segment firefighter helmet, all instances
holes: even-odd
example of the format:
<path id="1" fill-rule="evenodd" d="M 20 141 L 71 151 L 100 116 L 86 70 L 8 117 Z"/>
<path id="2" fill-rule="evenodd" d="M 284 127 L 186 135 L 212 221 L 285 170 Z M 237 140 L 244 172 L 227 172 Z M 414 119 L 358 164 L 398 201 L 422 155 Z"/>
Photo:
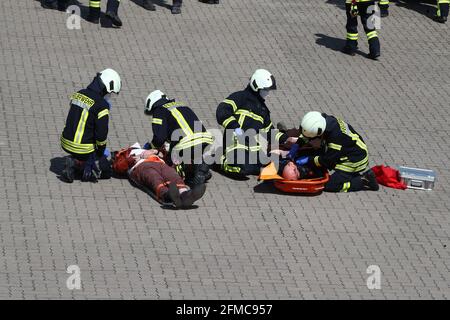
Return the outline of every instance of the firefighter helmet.
<path id="1" fill-rule="evenodd" d="M 111 69 L 108 68 L 100 72 L 99 76 L 106 89 L 107 93 L 115 92 L 118 95 L 121 89 L 121 79 L 119 75 L 115 70 Z"/>
<path id="2" fill-rule="evenodd" d="M 306 113 L 301 122 L 302 135 L 308 138 L 314 138 L 318 136 L 322 135 L 326 128 L 326 120 L 322 115 L 320 112 L 314 111 L 313 111 Z"/>
<path id="3" fill-rule="evenodd" d="M 166 96 L 162 91 L 158 90 L 154 90 L 154 91 L 150 93 L 146 99 L 145 110 L 145 112 L 150 113 L 155 103 L 161 99 L 166 97 Z"/>
<path id="4" fill-rule="evenodd" d="M 268 71 L 264 69 L 259 69 L 255 71 L 250 80 L 250 86 L 252 90 L 256 92 L 263 89 L 270 90 L 276 90 L 277 88 L 274 76 Z"/>

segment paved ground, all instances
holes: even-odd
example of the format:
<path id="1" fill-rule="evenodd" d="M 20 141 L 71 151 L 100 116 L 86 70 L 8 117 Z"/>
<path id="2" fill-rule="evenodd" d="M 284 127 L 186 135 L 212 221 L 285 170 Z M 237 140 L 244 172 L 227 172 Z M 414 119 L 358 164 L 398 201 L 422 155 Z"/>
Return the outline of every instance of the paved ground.
<path id="1" fill-rule="evenodd" d="M 450 227 L 449 164 L 450 26 L 436 24 L 429 18 L 431 5 L 393 5 L 390 17 L 381 22 L 382 57 L 379 62 L 370 61 L 362 54 L 352 58 L 337 52 L 343 44 L 345 17 L 338 0 L 223 0 L 218 7 L 187 0 L 181 16 L 172 16 L 166 8 L 159 6 L 157 12 L 147 12 L 134 1 L 122 0 L 121 15 L 126 25 L 120 30 L 101 28 L 82 21 L 82 30 L 67 30 L 66 25 L 67 14 L 42 9 L 36 0 L 1 0 L 0 8 L 0 185 L 0 299 L 71 298 L 228 299 L 391 298 L 450 299 Z M 303 113 L 315 109 L 344 117 L 364 136 L 370 149 L 371 164 L 405 165 L 435 169 L 439 176 L 433 192 L 382 189 L 378 193 L 326 194 L 312 198 L 254 192 L 257 180 L 234 182 L 215 174 L 198 209 L 187 211 L 164 210 L 145 194 L 121 180 L 91 184 L 65 184 L 56 179 L 62 153 L 58 141 L 68 109 L 68 96 L 88 83 L 97 71 L 112 66 L 123 76 L 123 91 L 114 102 L 109 140 L 113 150 L 136 141 L 145 142 L 151 135 L 149 119 L 143 117 L 143 102 L 149 91 L 159 88 L 191 105 L 210 128 L 215 127 L 215 107 L 227 94 L 243 87 L 252 71 L 261 66 L 271 70 L 277 78 L 279 89 L 269 100 L 274 119 L 297 125 Z M 70 291 L 66 287 L 68 265 L 79 265 L 83 289 Z M 381 290 L 368 290 L 366 269 L 370 264 L 381 267 Z M 367 53 L 365 38 L 361 33 L 360 50 Z"/>

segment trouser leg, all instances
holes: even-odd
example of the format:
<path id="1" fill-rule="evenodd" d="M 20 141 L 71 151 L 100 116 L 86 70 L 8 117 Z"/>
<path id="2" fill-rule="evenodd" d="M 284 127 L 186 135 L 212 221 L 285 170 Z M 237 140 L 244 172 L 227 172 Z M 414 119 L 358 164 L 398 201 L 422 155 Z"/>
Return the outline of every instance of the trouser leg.
<path id="1" fill-rule="evenodd" d="M 93 22 L 98 23 L 98 19 L 100 18 L 100 9 L 101 1 L 99 0 L 90 0 L 89 3 L 89 20 Z"/>
<path id="2" fill-rule="evenodd" d="M 369 21 L 369 19 L 373 13 L 369 8 L 374 5 L 373 1 L 359 5 L 360 11 L 361 19 L 367 38 L 369 45 L 370 55 L 369 53 L 370 58 L 375 59 L 380 56 L 380 44 L 377 31 L 376 30 L 373 21 Z"/>
<path id="3" fill-rule="evenodd" d="M 340 171 L 335 171 L 330 177 L 330 179 L 325 186 L 325 192 L 353 192 L 363 190 L 364 185 L 359 173 L 348 173 Z"/>
<path id="4" fill-rule="evenodd" d="M 351 54 L 353 55 L 357 48 L 358 44 L 358 23 L 357 16 L 353 16 L 352 13 L 352 5 L 350 4 L 346 4 L 346 14 L 347 18 L 346 29 L 347 33 L 346 38 L 346 44 L 344 50 L 345 53 Z"/>
<path id="5" fill-rule="evenodd" d="M 118 15 L 118 9 L 120 4 L 120 0 L 108 0 L 107 5 L 106 12 L 112 12 L 117 15 Z"/>
<path id="6" fill-rule="evenodd" d="M 449 10 L 450 0 L 438 0 L 437 7 L 437 13 L 436 15 L 440 17 L 447 18 L 449 13 Z"/>

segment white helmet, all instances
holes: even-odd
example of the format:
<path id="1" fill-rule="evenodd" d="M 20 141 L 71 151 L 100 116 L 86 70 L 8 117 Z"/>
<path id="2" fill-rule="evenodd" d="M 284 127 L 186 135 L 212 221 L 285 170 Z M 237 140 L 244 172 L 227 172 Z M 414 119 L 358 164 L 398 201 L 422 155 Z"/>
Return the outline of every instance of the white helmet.
<path id="1" fill-rule="evenodd" d="M 273 75 L 268 71 L 264 69 L 259 69 L 255 71 L 250 80 L 250 87 L 251 87 L 253 91 L 257 92 L 259 90 L 264 89 L 271 90 L 275 90 L 277 89 L 275 79 Z"/>
<path id="2" fill-rule="evenodd" d="M 154 91 L 150 93 L 146 99 L 145 110 L 147 112 L 151 112 L 152 109 L 155 103 L 166 96 L 162 91 L 158 90 L 154 90 Z"/>
<path id="3" fill-rule="evenodd" d="M 113 92 L 117 94 L 119 94 L 119 93 L 121 89 L 121 79 L 119 75 L 115 70 L 111 69 L 106 69 L 100 72 L 100 78 L 103 83 L 105 86 L 107 92 L 109 93 Z"/>
<path id="4" fill-rule="evenodd" d="M 322 135 L 326 128 L 326 120 L 322 115 L 320 112 L 314 111 L 313 111 L 306 113 L 301 122 L 302 135 L 308 138 L 314 138 L 318 136 Z"/>

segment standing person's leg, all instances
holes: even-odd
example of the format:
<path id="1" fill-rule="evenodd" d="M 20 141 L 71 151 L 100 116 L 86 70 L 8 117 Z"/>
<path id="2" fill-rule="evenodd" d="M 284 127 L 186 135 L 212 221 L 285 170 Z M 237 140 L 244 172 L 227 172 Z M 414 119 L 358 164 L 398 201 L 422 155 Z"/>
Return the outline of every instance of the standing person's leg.
<path id="1" fill-rule="evenodd" d="M 390 1 L 388 0 L 381 0 L 379 1 L 380 13 L 381 17 L 387 17 L 389 14 L 389 5 Z"/>
<path id="2" fill-rule="evenodd" d="M 369 25 L 368 20 L 373 14 L 369 8 L 374 5 L 374 0 L 369 2 L 360 4 L 360 13 L 363 26 L 368 40 L 370 53 L 369 54 L 369 58 L 373 59 L 377 59 L 380 55 L 380 43 L 377 32 L 374 25 Z"/>
<path id="3" fill-rule="evenodd" d="M 154 6 L 153 0 L 143 0 L 143 7 L 148 10 L 153 11 L 157 10 L 156 9 L 155 4 Z"/>
<path id="4" fill-rule="evenodd" d="M 100 16 L 101 8 L 100 10 L 101 0 L 90 0 L 89 3 L 89 14 L 87 20 L 95 24 L 98 24 L 100 20 Z"/>
<path id="5" fill-rule="evenodd" d="M 346 44 L 344 48 L 343 47 L 343 52 L 350 55 L 355 55 L 358 45 L 358 24 L 357 15 L 355 15 L 354 10 L 357 9 L 353 7 L 352 4 L 346 3 L 346 14 L 347 18 L 346 29 L 347 33 L 346 40 Z"/>
<path id="6" fill-rule="evenodd" d="M 172 15 L 173 14 L 180 14 L 181 12 L 182 0 L 173 0 L 172 10 L 171 8 Z"/>
<path id="7" fill-rule="evenodd" d="M 106 13 L 105 16 L 110 19 L 113 25 L 118 27 L 122 26 L 122 22 L 118 15 L 118 9 L 120 4 L 120 0 L 108 0 L 107 5 Z"/>
<path id="8" fill-rule="evenodd" d="M 445 23 L 447 20 L 449 12 L 450 0 L 437 0 L 437 10 L 435 18 L 435 21 L 442 23 Z"/>

